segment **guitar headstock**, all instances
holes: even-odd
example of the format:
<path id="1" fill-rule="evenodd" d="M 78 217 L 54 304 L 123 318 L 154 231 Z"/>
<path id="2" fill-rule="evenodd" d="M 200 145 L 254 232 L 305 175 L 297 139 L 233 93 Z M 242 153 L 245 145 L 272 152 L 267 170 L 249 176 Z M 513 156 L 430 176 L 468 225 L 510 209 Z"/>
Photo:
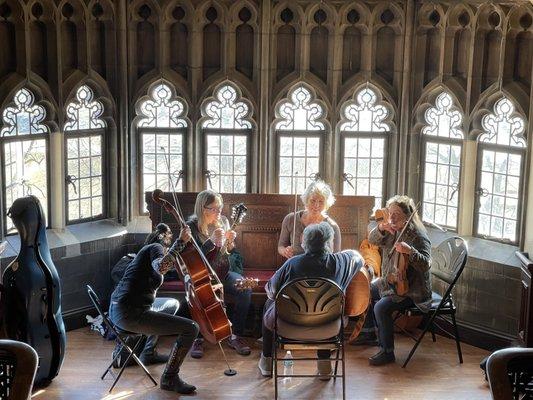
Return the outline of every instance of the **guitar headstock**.
<path id="1" fill-rule="evenodd" d="M 237 290 L 240 290 L 253 289 L 259 285 L 259 281 L 258 278 L 252 278 L 244 277 L 240 279 L 236 279 L 235 286 Z"/>
<path id="2" fill-rule="evenodd" d="M 234 225 L 240 224 L 246 215 L 247 211 L 247 207 L 242 203 L 238 203 L 232 207 L 232 211 L 231 216 L 234 222 Z"/>

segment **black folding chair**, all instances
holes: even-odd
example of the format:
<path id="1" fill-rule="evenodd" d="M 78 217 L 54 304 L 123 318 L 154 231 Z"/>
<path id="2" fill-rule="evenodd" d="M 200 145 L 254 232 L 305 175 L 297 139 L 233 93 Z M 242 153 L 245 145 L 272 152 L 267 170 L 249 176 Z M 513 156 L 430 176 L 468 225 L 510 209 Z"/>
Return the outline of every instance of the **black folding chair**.
<path id="1" fill-rule="evenodd" d="M 450 316 L 454 332 L 453 334 L 456 344 L 459 362 L 463 363 L 459 334 L 455 316 L 456 312 L 456 307 L 453 300 L 452 291 L 462 272 L 467 262 L 468 251 L 466 241 L 459 237 L 452 237 L 442 242 L 435 250 L 432 254 L 431 274 L 444 285 L 445 289 L 442 296 L 433 290 L 432 295 L 432 299 L 430 309 L 426 312 L 422 312 L 416 305 L 401 312 L 407 316 L 418 315 L 424 316 L 426 319 L 422 333 L 417 337 L 410 336 L 416 341 L 402 367 L 405 368 L 428 330 L 431 332 L 434 343 L 436 339 L 434 332 L 436 318 L 446 315 Z"/>
<path id="2" fill-rule="evenodd" d="M 322 278 L 311 278 L 303 279 L 299 278 L 286 283 L 277 293 L 275 301 L 275 322 L 274 333 L 273 366 L 275 385 L 275 398 L 278 399 L 278 378 L 292 377 L 301 378 L 316 377 L 317 375 L 296 374 L 288 375 L 279 375 L 277 367 L 278 361 L 278 348 L 289 350 L 336 350 L 334 372 L 330 375 L 335 381 L 337 377 L 342 378 L 342 387 L 343 399 L 345 399 L 345 360 L 343 315 L 344 311 L 344 292 L 333 280 Z M 319 357 L 300 357 L 292 360 L 297 361 L 304 361 L 319 360 Z M 341 361 L 342 373 L 337 373 L 339 360 Z"/>
<path id="3" fill-rule="evenodd" d="M 125 368 L 132 356 L 135 361 L 143 370 L 153 383 L 157 387 L 157 382 L 150 373 L 142 362 L 135 353 L 140 344 L 144 341 L 145 335 L 140 334 L 123 330 L 118 327 L 111 321 L 103 310 L 99 299 L 97 295 L 91 287 L 90 285 L 87 285 L 87 292 L 94 306 L 102 317 L 104 322 L 112 333 L 115 335 L 121 346 L 121 347 L 104 373 L 101 377 L 102 381 L 111 369 L 115 361 L 120 355 L 123 349 L 127 351 L 128 355 L 113 383 L 108 392 L 111 392 L 122 375 Z M 128 337 L 139 337 L 133 348 L 128 345 L 126 339 Z"/>
<path id="4" fill-rule="evenodd" d="M 29 399 L 31 394 L 32 389 L 38 366 L 38 354 L 31 346 L 25 343 L 17 341 L 5 339 L 0 341 L 0 399 L 12 400 L 19 399 Z"/>

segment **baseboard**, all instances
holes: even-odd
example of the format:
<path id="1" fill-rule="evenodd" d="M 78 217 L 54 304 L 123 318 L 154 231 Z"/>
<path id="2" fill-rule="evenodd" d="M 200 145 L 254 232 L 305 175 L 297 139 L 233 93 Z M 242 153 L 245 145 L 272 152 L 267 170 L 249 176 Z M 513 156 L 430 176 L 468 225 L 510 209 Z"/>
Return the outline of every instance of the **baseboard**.
<path id="1" fill-rule="evenodd" d="M 77 329 L 87 326 L 87 321 L 85 317 L 88 314 L 94 317 L 98 314 L 97 310 L 92 305 L 72 310 L 62 313 L 63 319 L 65 326 L 66 331 Z"/>
<path id="2" fill-rule="evenodd" d="M 458 325 L 460 341 L 479 348 L 481 348 L 489 351 L 493 351 L 507 347 L 518 346 L 517 337 L 503 334 L 499 332 L 493 331 L 485 327 L 478 326 L 461 321 L 457 321 Z M 437 329 L 435 333 L 448 337 L 452 336 L 448 333 L 453 331 L 452 321 L 439 319 L 439 324 L 445 330 Z"/>

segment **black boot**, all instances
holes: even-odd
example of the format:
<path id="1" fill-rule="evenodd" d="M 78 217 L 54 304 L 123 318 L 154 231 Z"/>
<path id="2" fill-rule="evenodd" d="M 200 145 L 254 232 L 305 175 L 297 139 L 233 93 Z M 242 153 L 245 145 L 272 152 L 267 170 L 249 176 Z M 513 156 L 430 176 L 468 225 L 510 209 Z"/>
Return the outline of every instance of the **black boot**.
<path id="1" fill-rule="evenodd" d="M 171 351 L 166 367 L 161 377 L 160 388 L 164 390 L 174 391 L 183 394 L 192 394 L 196 389 L 196 387 L 185 382 L 179 377 L 180 368 L 189 350 L 176 343 Z"/>

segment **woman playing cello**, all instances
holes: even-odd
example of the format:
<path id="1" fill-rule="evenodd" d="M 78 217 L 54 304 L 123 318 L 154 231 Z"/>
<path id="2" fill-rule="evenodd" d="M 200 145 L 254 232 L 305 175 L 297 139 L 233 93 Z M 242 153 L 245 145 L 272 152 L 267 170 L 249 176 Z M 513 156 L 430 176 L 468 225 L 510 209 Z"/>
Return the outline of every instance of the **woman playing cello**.
<path id="1" fill-rule="evenodd" d="M 194 213 L 186 223 L 191 229 L 192 235 L 222 281 L 224 293 L 232 296 L 235 301 L 233 315 L 231 319 L 234 334 L 228 339 L 228 345 L 242 355 L 248 355 L 252 352 L 242 336 L 244 332 L 246 318 L 251 301 L 251 289 L 236 289 L 235 284 L 242 276 L 231 263 L 239 257 L 234 252 L 236 232 L 230 229 L 227 218 L 221 215 L 223 201 L 220 194 L 211 190 L 204 190 L 197 195 Z M 203 339 L 199 338 L 194 343 L 190 354 L 194 358 L 201 358 L 203 354 Z"/>
<path id="2" fill-rule="evenodd" d="M 426 231 L 417 213 L 413 200 L 406 196 L 396 196 L 388 200 L 384 219 L 369 234 L 369 242 L 379 246 L 382 250 L 382 276 L 371 283 L 371 294 L 373 311 L 368 314 L 363 332 L 354 344 L 367 344 L 376 338 L 374 331 L 374 326 L 378 331 L 378 340 L 381 350 L 369 359 L 370 365 L 382 365 L 395 361 L 394 350 L 393 312 L 411 307 L 415 305 L 423 310 L 427 308 L 431 301 L 430 263 L 431 253 L 431 244 Z"/>

